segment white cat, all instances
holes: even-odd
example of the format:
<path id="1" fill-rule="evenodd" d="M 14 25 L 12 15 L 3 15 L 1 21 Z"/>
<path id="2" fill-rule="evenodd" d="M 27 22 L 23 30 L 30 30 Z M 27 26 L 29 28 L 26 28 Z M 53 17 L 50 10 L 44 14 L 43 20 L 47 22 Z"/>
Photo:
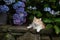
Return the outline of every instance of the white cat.
<path id="1" fill-rule="evenodd" d="M 45 26 L 42 21 L 41 18 L 39 19 L 35 17 L 34 18 L 32 24 L 31 24 L 26 28 L 30 29 L 31 28 L 36 29 L 37 32 L 40 32 L 40 30 L 45 28 Z"/>

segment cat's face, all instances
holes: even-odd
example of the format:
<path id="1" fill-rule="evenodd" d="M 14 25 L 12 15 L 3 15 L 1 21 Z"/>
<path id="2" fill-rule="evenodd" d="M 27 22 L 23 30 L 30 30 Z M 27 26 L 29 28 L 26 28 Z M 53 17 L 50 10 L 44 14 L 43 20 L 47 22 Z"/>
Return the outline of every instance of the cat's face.
<path id="1" fill-rule="evenodd" d="M 33 23 L 38 25 L 42 24 L 41 18 L 37 19 L 39 18 L 34 17 Z"/>

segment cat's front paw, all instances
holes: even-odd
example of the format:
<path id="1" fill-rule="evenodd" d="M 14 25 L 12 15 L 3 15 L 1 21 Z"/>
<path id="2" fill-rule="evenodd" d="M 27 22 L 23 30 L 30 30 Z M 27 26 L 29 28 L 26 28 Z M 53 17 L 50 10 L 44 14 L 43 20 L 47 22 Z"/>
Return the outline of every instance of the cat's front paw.
<path id="1" fill-rule="evenodd" d="M 27 28 L 29 29 L 32 28 L 28 26 Z"/>
<path id="2" fill-rule="evenodd" d="M 41 29 L 36 29 L 38 33 L 39 32 L 40 32 Z"/>
<path id="3" fill-rule="evenodd" d="M 29 29 L 33 27 L 31 26 L 26 27 Z"/>

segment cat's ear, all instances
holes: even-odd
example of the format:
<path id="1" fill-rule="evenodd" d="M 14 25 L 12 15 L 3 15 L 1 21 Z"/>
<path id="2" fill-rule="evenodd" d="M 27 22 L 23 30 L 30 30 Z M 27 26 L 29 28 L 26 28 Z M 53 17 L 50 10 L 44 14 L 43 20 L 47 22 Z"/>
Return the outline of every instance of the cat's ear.
<path id="1" fill-rule="evenodd" d="M 34 19 L 37 19 L 35 16 Z"/>
<path id="2" fill-rule="evenodd" d="M 39 19 L 42 20 L 42 18 Z"/>

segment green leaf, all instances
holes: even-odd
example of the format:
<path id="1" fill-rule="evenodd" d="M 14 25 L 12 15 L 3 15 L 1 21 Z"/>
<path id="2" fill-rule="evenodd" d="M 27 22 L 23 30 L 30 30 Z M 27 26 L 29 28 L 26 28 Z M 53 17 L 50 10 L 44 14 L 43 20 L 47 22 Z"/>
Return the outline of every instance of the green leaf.
<path id="1" fill-rule="evenodd" d="M 56 0 L 49 0 L 49 2 L 56 2 Z"/>
<path id="2" fill-rule="evenodd" d="M 42 13 L 39 11 L 37 11 L 36 17 L 38 17 L 38 18 L 42 16 Z"/>
<path id="3" fill-rule="evenodd" d="M 33 11 L 33 13 L 37 18 L 38 16 L 38 18 L 42 16 L 42 13 L 39 11 Z"/>
<path id="4" fill-rule="evenodd" d="M 54 20 L 55 22 L 60 23 L 60 18 L 55 18 Z"/>
<path id="5" fill-rule="evenodd" d="M 44 7 L 48 7 L 50 5 L 46 4 L 45 3 Z"/>
<path id="6" fill-rule="evenodd" d="M 38 18 L 42 16 L 42 14 L 37 14 L 36 17 L 38 17 Z"/>
<path id="7" fill-rule="evenodd" d="M 15 40 L 14 36 L 10 35 L 12 34 L 7 33 L 4 38 L 4 40 Z"/>
<path id="8" fill-rule="evenodd" d="M 52 5 L 52 8 L 58 8 L 54 5 Z"/>
<path id="9" fill-rule="evenodd" d="M 32 20 L 34 17 L 32 14 L 29 18 L 29 20 Z"/>
<path id="10" fill-rule="evenodd" d="M 51 18 L 52 17 L 56 17 L 48 12 L 46 14 L 47 17 Z"/>
<path id="11" fill-rule="evenodd" d="M 54 27 L 56 34 L 59 34 L 60 32 L 60 28 L 59 27 L 55 25 Z"/>
<path id="12" fill-rule="evenodd" d="M 44 18 L 43 21 L 45 23 L 52 23 L 53 21 L 53 20 L 46 18 Z"/>
<path id="13" fill-rule="evenodd" d="M 46 29 L 50 29 L 54 27 L 53 26 L 52 24 L 47 24 L 46 27 Z"/>

